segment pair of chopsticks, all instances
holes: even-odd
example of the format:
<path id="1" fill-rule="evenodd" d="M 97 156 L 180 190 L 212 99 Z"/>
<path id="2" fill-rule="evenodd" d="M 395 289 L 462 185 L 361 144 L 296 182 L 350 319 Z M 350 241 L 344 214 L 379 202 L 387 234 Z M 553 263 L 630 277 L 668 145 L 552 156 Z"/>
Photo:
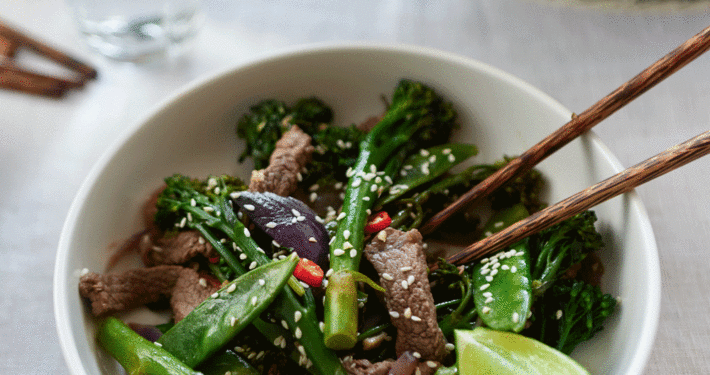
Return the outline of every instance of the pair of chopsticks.
<path id="1" fill-rule="evenodd" d="M 488 195 L 507 181 L 528 171 L 541 161 L 624 106 L 643 93 L 705 52 L 710 48 L 710 26 L 682 44 L 589 108 L 563 126 L 477 185 L 449 206 L 432 217 L 420 230 L 424 234 L 430 233 L 454 213 Z M 502 249 L 528 236 L 547 228 L 611 198 L 628 191 L 652 179 L 710 153 L 710 130 L 669 149 L 580 192 L 465 248 L 466 249 L 446 259 L 449 263 L 462 264 L 484 257 Z M 435 263 L 430 269 L 438 268 Z"/>
<path id="2" fill-rule="evenodd" d="M 30 94 L 54 97 L 62 97 L 67 90 L 81 88 L 89 80 L 97 78 L 97 71 L 93 68 L 44 43 L 30 37 L 8 26 L 0 21 L 0 88 L 18 91 Z M 77 78 L 59 78 L 24 69 L 18 66 L 14 58 L 19 50 L 23 48 L 43 56 L 77 73 Z"/>

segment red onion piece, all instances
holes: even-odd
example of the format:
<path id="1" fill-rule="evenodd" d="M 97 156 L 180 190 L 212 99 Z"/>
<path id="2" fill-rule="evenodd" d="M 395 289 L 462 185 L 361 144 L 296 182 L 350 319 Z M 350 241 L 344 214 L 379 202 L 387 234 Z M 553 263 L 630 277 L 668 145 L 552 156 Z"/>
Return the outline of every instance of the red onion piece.
<path id="1" fill-rule="evenodd" d="M 285 197 L 269 192 L 241 192 L 234 202 L 241 207 L 250 219 L 261 229 L 276 241 L 279 245 L 294 249 L 299 256 L 311 260 L 325 270 L 328 266 L 329 242 L 330 238 L 324 225 L 316 220 L 316 214 L 304 203 L 292 197 Z"/>

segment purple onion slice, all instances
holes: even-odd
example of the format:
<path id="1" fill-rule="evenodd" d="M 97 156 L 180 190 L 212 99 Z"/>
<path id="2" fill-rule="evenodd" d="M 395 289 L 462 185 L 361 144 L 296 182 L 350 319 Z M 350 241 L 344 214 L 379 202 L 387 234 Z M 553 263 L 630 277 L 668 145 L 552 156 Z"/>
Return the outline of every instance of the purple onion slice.
<path id="1" fill-rule="evenodd" d="M 325 270 L 328 265 L 329 243 L 329 236 L 325 226 L 316 220 L 316 215 L 306 204 L 292 197 L 285 197 L 269 192 L 245 192 L 240 193 L 238 197 L 234 198 L 234 202 L 239 206 L 256 225 L 271 237 L 281 246 L 291 248 L 301 257 L 311 260 Z"/>

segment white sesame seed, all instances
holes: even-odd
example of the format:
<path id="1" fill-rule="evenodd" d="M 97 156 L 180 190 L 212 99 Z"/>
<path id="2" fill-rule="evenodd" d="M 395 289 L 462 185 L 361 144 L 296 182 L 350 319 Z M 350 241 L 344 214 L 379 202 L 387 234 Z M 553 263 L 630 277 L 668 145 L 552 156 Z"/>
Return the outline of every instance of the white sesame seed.
<path id="1" fill-rule="evenodd" d="M 341 255 L 345 254 L 345 251 L 341 249 L 336 249 L 334 250 L 333 251 L 333 255 L 337 256 L 341 256 Z"/>
<path id="2" fill-rule="evenodd" d="M 511 274 L 512 273 L 516 273 L 517 272 L 517 268 L 516 266 L 512 266 L 510 269 Z"/>
<path id="3" fill-rule="evenodd" d="M 421 354 L 418 352 L 413 352 L 412 354 L 414 357 L 419 359 L 420 357 L 421 359 Z"/>
<path id="4" fill-rule="evenodd" d="M 343 231 L 343 238 L 346 240 L 348 240 L 350 236 L 351 232 L 347 229 Z"/>
<path id="5" fill-rule="evenodd" d="M 383 242 L 386 242 L 387 237 L 387 233 L 383 230 L 379 232 L 377 236 L 378 239 Z"/>
<path id="6" fill-rule="evenodd" d="M 370 167 L 371 174 L 372 173 L 376 173 L 377 171 L 377 166 L 375 164 L 371 164 Z"/>
<path id="7" fill-rule="evenodd" d="M 162 347 L 162 344 L 159 342 L 155 341 L 154 344 L 159 347 Z"/>
<path id="8" fill-rule="evenodd" d="M 412 267 L 410 266 L 402 266 L 404 267 L 400 267 L 400 271 L 403 272 L 407 272 L 412 270 Z"/>
<path id="9" fill-rule="evenodd" d="M 430 156 L 429 155 L 429 154 L 428 150 L 424 149 L 420 149 L 420 155 L 424 157 Z"/>
<path id="10" fill-rule="evenodd" d="M 346 216 L 345 212 L 341 212 L 337 217 L 336 220 L 341 220 L 346 217 Z"/>
<path id="11" fill-rule="evenodd" d="M 203 287 L 206 287 L 207 285 L 207 283 L 205 279 L 204 278 L 200 278 L 198 281 L 199 285 Z"/>
<path id="12" fill-rule="evenodd" d="M 191 198 L 190 205 L 193 207 L 197 206 L 196 205 L 196 200 L 193 198 L 192 200 Z"/>
<path id="13" fill-rule="evenodd" d="M 556 318 L 557 320 L 561 319 L 563 315 L 563 311 L 561 310 L 557 310 L 556 314 Z"/>
<path id="14" fill-rule="evenodd" d="M 410 307 L 407 307 L 404 312 L 403 314 L 404 318 L 408 319 L 411 318 L 412 314 L 411 309 Z"/>
<path id="15" fill-rule="evenodd" d="M 492 297 L 492 293 L 490 292 L 486 292 L 482 293 L 483 296 L 489 298 L 487 297 Z"/>
<path id="16" fill-rule="evenodd" d="M 491 277 L 495 276 L 498 272 L 498 268 L 494 268 L 490 273 L 489 277 L 490 276 Z"/>
<path id="17" fill-rule="evenodd" d="M 253 296 L 251 300 L 252 305 L 255 306 L 257 305 L 258 300 L 257 296 Z"/>
<path id="18" fill-rule="evenodd" d="M 356 187 L 360 186 L 360 185 L 362 181 L 360 178 L 358 178 L 354 180 L 352 184 L 352 187 Z"/>
<path id="19" fill-rule="evenodd" d="M 296 327 L 294 334 L 294 335 L 296 338 L 297 339 L 301 339 L 302 335 L 302 331 L 301 331 L 300 327 Z"/>
<path id="20" fill-rule="evenodd" d="M 489 297 L 483 302 L 487 304 L 492 302 L 494 301 L 493 297 Z"/>
<path id="21" fill-rule="evenodd" d="M 216 298 L 220 295 L 216 292 L 212 294 L 211 296 L 212 298 Z"/>
<path id="22" fill-rule="evenodd" d="M 350 249 L 350 257 L 353 258 L 357 257 L 358 253 L 356 249 L 352 249 L 351 251 Z"/>
<path id="23" fill-rule="evenodd" d="M 230 324 L 232 327 L 236 325 L 237 321 L 237 318 L 235 317 L 231 317 L 230 320 Z"/>
<path id="24" fill-rule="evenodd" d="M 456 159 L 454 155 L 453 154 L 449 154 L 447 158 L 449 162 L 454 163 Z"/>
<path id="25" fill-rule="evenodd" d="M 236 284 L 230 284 L 230 285 L 226 290 L 227 293 L 230 293 L 235 291 L 236 289 Z"/>
<path id="26" fill-rule="evenodd" d="M 445 155 L 446 155 L 450 154 L 452 150 L 450 148 L 446 148 L 442 150 L 442 154 Z"/>
<path id="27" fill-rule="evenodd" d="M 438 365 L 433 361 L 427 361 L 426 363 L 428 367 L 432 368 L 436 368 Z"/>
<path id="28" fill-rule="evenodd" d="M 490 288 L 490 284 L 488 283 L 481 285 L 479 289 L 482 291 L 486 290 L 489 286 Z"/>
<path id="29" fill-rule="evenodd" d="M 382 276 L 382 278 L 389 281 L 393 280 L 393 277 L 388 273 L 383 273 Z"/>
<path id="30" fill-rule="evenodd" d="M 414 284 L 415 278 L 413 275 L 410 275 L 407 279 L 408 284 Z"/>
<path id="31" fill-rule="evenodd" d="M 330 269 L 328 269 L 328 270 L 325 274 L 326 277 L 330 277 L 334 271 L 332 268 Z"/>
<path id="32" fill-rule="evenodd" d="M 384 179 L 388 184 L 393 184 L 393 181 L 390 176 L 385 176 Z"/>
<path id="33" fill-rule="evenodd" d="M 318 190 L 319 189 L 319 185 L 318 184 L 314 184 L 309 187 L 309 191 L 313 192 L 314 191 Z"/>
<path id="34" fill-rule="evenodd" d="M 199 238 L 198 236 L 198 243 L 201 244 L 205 244 L 205 240 L 204 238 L 200 236 Z"/>
<path id="35" fill-rule="evenodd" d="M 249 211 L 253 211 L 255 210 L 255 206 L 251 204 L 245 204 L 244 207 L 246 209 Z"/>
<path id="36" fill-rule="evenodd" d="M 250 233 L 248 229 L 246 228 L 244 228 L 244 234 L 246 237 L 250 237 Z"/>
<path id="37" fill-rule="evenodd" d="M 378 185 L 377 184 L 373 184 L 372 186 L 371 184 L 370 191 L 372 192 L 376 192 L 378 188 Z"/>
<path id="38" fill-rule="evenodd" d="M 346 241 L 343 244 L 343 250 L 346 250 L 354 247 L 352 245 L 350 242 Z"/>
<path id="39" fill-rule="evenodd" d="M 486 281 L 488 282 L 492 282 L 493 280 L 493 276 L 488 275 L 488 276 L 485 277 Z"/>
<path id="40" fill-rule="evenodd" d="M 453 351 L 455 349 L 455 345 L 452 343 L 449 343 L 445 344 L 445 349 L 449 351 Z"/>
<path id="41" fill-rule="evenodd" d="M 491 268 L 494 270 L 500 267 L 502 265 L 498 262 L 494 262 L 496 263 L 492 264 Z"/>
<path id="42" fill-rule="evenodd" d="M 514 312 L 512 316 L 512 319 L 513 323 L 518 323 L 519 321 L 519 314 L 516 312 Z"/>
<path id="43" fill-rule="evenodd" d="M 481 275 L 485 275 L 489 273 L 490 271 L 490 269 L 488 268 L 482 268 L 480 272 Z"/>
<path id="44" fill-rule="evenodd" d="M 403 169 L 408 170 L 412 169 L 414 167 L 411 165 L 405 165 L 404 164 Z"/>
<path id="45" fill-rule="evenodd" d="M 511 268 L 507 265 L 505 264 L 500 267 L 503 270 L 508 270 Z"/>
<path id="46" fill-rule="evenodd" d="M 263 286 L 264 284 L 265 286 L 265 280 L 263 279 L 259 279 L 258 281 L 259 285 Z"/>
<path id="47" fill-rule="evenodd" d="M 413 321 L 417 322 L 421 322 L 422 319 L 420 317 L 416 316 L 412 316 L 411 319 Z"/>
<path id="48" fill-rule="evenodd" d="M 391 317 L 396 319 L 400 317 L 400 314 L 396 311 L 389 311 L 389 314 Z"/>
<path id="49" fill-rule="evenodd" d="M 517 252 L 513 255 L 520 256 L 524 255 L 524 252 L 523 251 L 519 251 Z"/>
<path id="50" fill-rule="evenodd" d="M 481 311 L 483 312 L 481 313 L 488 314 L 491 310 L 491 308 L 487 306 L 484 306 Z"/>
<path id="51" fill-rule="evenodd" d="M 243 253 L 241 253 L 239 257 L 241 261 L 242 260 L 246 260 L 247 259 L 247 255 Z"/>
<path id="52" fill-rule="evenodd" d="M 309 201 L 311 202 L 315 202 L 317 200 L 318 196 L 319 195 L 315 192 L 311 192 L 313 193 L 310 193 L 309 197 Z"/>
<path id="53" fill-rule="evenodd" d="M 182 228 L 186 225 L 187 219 L 186 217 L 183 217 L 180 222 L 179 226 Z"/>
<path id="54" fill-rule="evenodd" d="M 238 192 L 233 192 L 229 194 L 232 199 L 236 199 L 240 197 L 240 193 Z"/>
<path id="55" fill-rule="evenodd" d="M 401 283 L 402 288 L 404 289 L 408 289 L 409 285 L 407 281 L 405 280 L 404 279 Z"/>
<path id="56" fill-rule="evenodd" d="M 316 243 L 317 243 L 317 239 L 314 237 L 309 237 L 309 242 Z"/>
<path id="57" fill-rule="evenodd" d="M 303 180 L 303 177 L 301 173 L 299 171 L 297 174 L 297 179 L 299 182 Z"/>
<path id="58" fill-rule="evenodd" d="M 431 155 L 428 160 L 429 160 L 430 163 L 432 163 L 436 162 L 436 155 Z"/>
<path id="59" fill-rule="evenodd" d="M 289 325 L 288 324 L 285 320 L 281 320 L 281 324 L 284 329 L 289 329 Z"/>
<path id="60" fill-rule="evenodd" d="M 255 261 L 251 262 L 249 266 L 249 270 L 251 270 L 257 267 L 257 263 L 258 262 Z"/>
<path id="61" fill-rule="evenodd" d="M 479 261 L 483 264 L 487 263 L 491 260 L 488 258 L 484 258 Z"/>
<path id="62" fill-rule="evenodd" d="M 323 322 L 319 322 L 319 328 L 321 331 L 322 332 L 323 332 L 325 327 L 325 323 Z"/>
<path id="63" fill-rule="evenodd" d="M 297 322 L 301 319 L 302 315 L 302 312 L 297 310 L 297 311 L 294 312 L 294 321 Z"/>

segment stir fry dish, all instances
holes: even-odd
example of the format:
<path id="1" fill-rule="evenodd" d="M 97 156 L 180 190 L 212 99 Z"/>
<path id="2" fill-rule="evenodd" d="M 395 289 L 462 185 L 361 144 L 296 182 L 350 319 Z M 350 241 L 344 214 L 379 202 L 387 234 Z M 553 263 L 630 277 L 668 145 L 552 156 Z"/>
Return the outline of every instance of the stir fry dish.
<path id="1" fill-rule="evenodd" d="M 236 133 L 245 146 L 234 162 L 253 161 L 250 181 L 220 174 L 198 177 L 175 174 L 164 178 L 164 184 L 144 206 L 144 229 L 125 245 L 136 252 L 146 267 L 106 273 L 83 272 L 78 289 L 98 323 L 98 344 L 131 374 L 317 374 L 381 375 L 511 373 L 587 373 L 569 356 L 579 344 L 593 337 L 616 310 L 617 299 L 601 290 L 602 265 L 597 254 L 604 246 L 594 211 L 586 211 L 523 240 L 494 255 L 465 265 L 448 264 L 445 255 L 498 231 L 544 208 L 545 177 L 534 169 L 506 183 L 483 202 L 466 208 L 449 219 L 438 231 L 424 237 L 417 229 L 428 219 L 511 160 L 508 155 L 491 164 L 471 163 L 478 151 L 475 145 L 456 142 L 457 114 L 453 105 L 425 83 L 402 79 L 383 105 L 382 112 L 356 125 L 334 124 L 332 108 L 316 97 L 307 97 L 289 105 L 275 98 L 259 102 L 237 120 Z M 123 313 L 140 307 L 164 313 L 164 324 L 152 325 L 122 320 Z"/>

